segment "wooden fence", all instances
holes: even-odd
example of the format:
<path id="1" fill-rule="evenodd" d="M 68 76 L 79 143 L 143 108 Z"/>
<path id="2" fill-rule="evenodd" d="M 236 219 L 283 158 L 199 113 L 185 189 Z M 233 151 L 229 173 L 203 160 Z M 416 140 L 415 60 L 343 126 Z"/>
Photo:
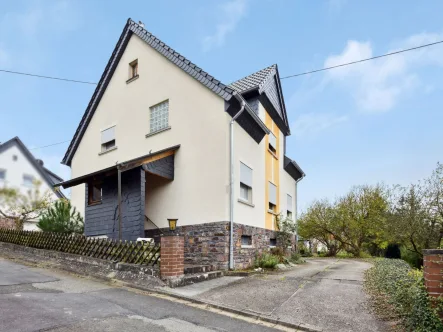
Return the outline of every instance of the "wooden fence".
<path id="1" fill-rule="evenodd" d="M 10 229 L 0 229 L 0 242 L 10 243 L 34 248 L 52 250 L 67 253 L 97 258 L 111 261 L 154 266 L 160 261 L 160 244 L 147 243 L 132 241 L 121 241 L 110 239 L 100 239 L 88 238 L 82 235 L 31 231 L 21 231 Z"/>

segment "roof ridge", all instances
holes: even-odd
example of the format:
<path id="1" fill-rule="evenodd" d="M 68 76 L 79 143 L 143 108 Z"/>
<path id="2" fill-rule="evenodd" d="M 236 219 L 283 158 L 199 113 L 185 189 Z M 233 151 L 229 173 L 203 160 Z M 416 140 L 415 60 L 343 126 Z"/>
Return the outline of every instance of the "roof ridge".
<path id="1" fill-rule="evenodd" d="M 272 68 L 270 67 L 275 67 L 278 65 L 276 64 L 272 64 L 272 65 L 265 67 L 250 74 L 243 77 L 232 82 L 227 85 L 230 86 L 235 83 L 247 78 L 253 75 L 266 70 Z"/>

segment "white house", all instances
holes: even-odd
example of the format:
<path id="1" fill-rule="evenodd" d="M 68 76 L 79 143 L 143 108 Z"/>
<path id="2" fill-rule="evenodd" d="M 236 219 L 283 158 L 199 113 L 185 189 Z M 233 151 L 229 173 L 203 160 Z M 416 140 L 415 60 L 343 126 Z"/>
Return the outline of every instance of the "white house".
<path id="1" fill-rule="evenodd" d="M 54 189 L 54 184 L 64 181 L 61 178 L 46 168 L 42 160 L 35 159 L 34 157 L 18 137 L 16 137 L 0 145 L 0 187 L 5 187 L 18 189 L 21 193 L 26 195 L 34 186 L 35 181 L 42 183 L 39 189 L 41 193 L 51 192 L 51 197 L 55 200 L 64 197 L 62 193 Z M 25 223 L 24 230 L 37 230 L 36 224 L 37 220 Z"/>
<path id="2" fill-rule="evenodd" d="M 114 238 L 135 239 L 141 236 L 155 237 L 168 227 L 168 218 L 179 218 L 178 229 L 185 237 L 185 261 L 191 264 L 207 263 L 216 265 L 220 268 L 249 266 L 256 252 L 275 245 L 276 216 L 281 215 L 294 219 L 296 215 L 297 183 L 305 175 L 294 160 L 286 155 L 286 139 L 290 131 L 277 65 L 270 66 L 230 84 L 224 84 L 172 49 L 135 22 L 129 19 L 124 28 L 63 160 L 64 164 L 71 167 L 72 179 L 60 184 L 65 188 L 72 188 L 71 195 L 72 203 L 85 215 L 85 233 L 89 236 L 106 236 Z"/>

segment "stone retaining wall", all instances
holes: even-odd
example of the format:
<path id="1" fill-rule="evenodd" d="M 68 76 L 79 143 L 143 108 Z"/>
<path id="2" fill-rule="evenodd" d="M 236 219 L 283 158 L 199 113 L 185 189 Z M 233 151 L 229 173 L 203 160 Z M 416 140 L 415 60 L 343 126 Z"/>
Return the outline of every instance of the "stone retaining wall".
<path id="1" fill-rule="evenodd" d="M 55 267 L 82 275 L 97 277 L 103 279 L 116 279 L 129 282 L 147 287 L 165 286 L 159 277 L 160 276 L 159 269 L 155 267 L 115 262 L 72 254 L 49 250 L 32 248 L 13 244 L 0 242 L 0 254 L 6 257 L 15 258 L 34 263 L 38 265 L 50 265 Z"/>
<path id="2" fill-rule="evenodd" d="M 211 265 L 215 269 L 227 270 L 229 267 L 229 231 L 230 223 L 227 221 L 218 222 L 181 226 L 177 227 L 176 233 L 184 237 L 184 252 L 185 264 L 192 265 Z M 270 248 L 270 239 L 276 239 L 278 232 L 257 227 L 234 223 L 234 253 L 235 269 L 243 269 L 249 267 L 253 264 L 256 255 Z M 157 244 L 159 242 L 161 233 L 168 234 L 169 230 L 167 228 L 157 229 L 145 230 L 145 237 L 154 238 Z M 243 246 L 241 241 L 242 235 L 251 236 L 252 242 L 250 246 Z"/>

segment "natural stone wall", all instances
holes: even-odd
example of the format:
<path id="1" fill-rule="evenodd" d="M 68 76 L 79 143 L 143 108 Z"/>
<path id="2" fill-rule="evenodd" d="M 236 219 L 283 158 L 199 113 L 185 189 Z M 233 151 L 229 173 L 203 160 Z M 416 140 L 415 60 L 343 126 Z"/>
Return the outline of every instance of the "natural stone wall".
<path id="1" fill-rule="evenodd" d="M 217 269 L 228 269 L 229 263 L 229 222 L 215 222 L 177 227 L 176 233 L 184 237 L 184 252 L 185 264 L 192 265 L 212 265 Z M 145 230 L 145 236 L 155 239 L 157 244 L 160 240 L 160 233 L 168 234 L 169 228 L 163 228 L 161 229 L 155 229 Z"/>
<path id="2" fill-rule="evenodd" d="M 136 240 L 138 237 L 142 237 L 144 232 L 145 191 L 145 172 L 140 168 L 136 168 L 122 173 L 122 240 Z M 102 185 L 102 202 L 95 205 L 88 205 L 88 185 L 86 185 L 85 210 L 85 236 L 96 236 L 105 235 L 111 238 L 118 238 L 119 227 L 118 210 L 118 185 L 117 176 L 111 176 L 105 178 Z"/>
<path id="3" fill-rule="evenodd" d="M 184 237 L 184 252 L 185 264 L 192 265 L 211 265 L 216 269 L 228 270 L 229 266 L 229 222 L 219 222 L 182 226 L 177 227 L 176 233 Z M 272 231 L 257 227 L 234 223 L 234 257 L 235 269 L 243 269 L 249 267 L 253 264 L 256 255 L 270 249 L 270 239 L 276 239 L 278 232 Z M 166 228 L 158 229 L 145 230 L 145 236 L 155 239 L 156 243 L 159 243 L 161 233 L 167 234 L 170 231 Z M 242 235 L 246 235 L 251 236 L 252 242 L 251 246 L 242 246 L 241 240 Z"/>
<path id="4" fill-rule="evenodd" d="M 116 279 L 146 287 L 157 287 L 165 285 L 158 276 L 160 276 L 159 269 L 155 267 L 122 263 L 118 263 L 100 259 L 72 254 L 49 250 L 32 248 L 13 244 L 0 242 L 0 255 L 7 257 L 17 259 L 37 264 L 58 268 L 86 276 L 92 276 L 103 279 Z"/>

